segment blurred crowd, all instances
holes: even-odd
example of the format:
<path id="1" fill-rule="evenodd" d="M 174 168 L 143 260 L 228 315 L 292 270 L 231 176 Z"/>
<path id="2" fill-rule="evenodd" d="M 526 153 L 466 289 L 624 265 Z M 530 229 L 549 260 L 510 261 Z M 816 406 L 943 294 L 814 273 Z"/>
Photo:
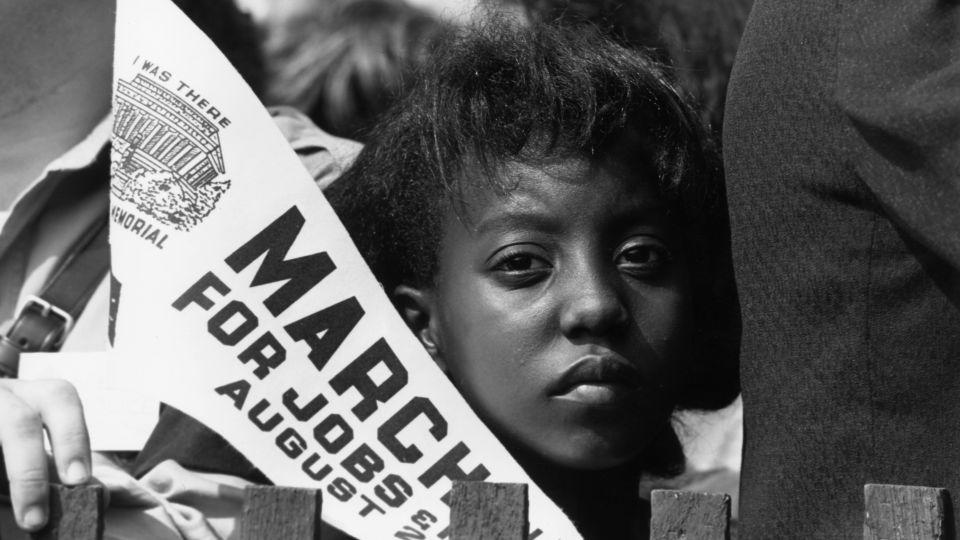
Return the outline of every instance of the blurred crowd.
<path id="1" fill-rule="evenodd" d="M 307 112 L 320 127 L 334 134 L 362 140 L 364 127 L 370 125 L 411 78 L 410 74 L 427 54 L 438 35 L 477 16 L 493 11 L 507 13 L 524 20 L 594 25 L 622 44 L 642 50 L 668 66 L 676 81 L 697 104 L 703 119 L 718 135 L 722 125 L 724 100 L 730 71 L 752 0 L 724 0 L 715 2 L 655 0 L 624 2 L 617 0 L 353 0 L 299 0 L 283 2 L 264 0 L 238 0 L 239 7 L 248 13 L 258 28 L 266 71 L 265 104 L 287 104 Z"/>

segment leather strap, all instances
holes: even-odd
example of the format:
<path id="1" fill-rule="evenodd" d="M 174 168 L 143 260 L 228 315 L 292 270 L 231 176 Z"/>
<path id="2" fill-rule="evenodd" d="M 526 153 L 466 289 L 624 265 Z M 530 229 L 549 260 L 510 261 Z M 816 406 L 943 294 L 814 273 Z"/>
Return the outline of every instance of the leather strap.
<path id="1" fill-rule="evenodd" d="M 6 335 L 0 337 L 0 377 L 17 377 L 20 353 L 54 351 L 58 350 L 88 301 L 109 269 L 108 240 L 108 221 L 106 214 L 99 219 L 73 244 L 39 294 L 29 298 Z"/>

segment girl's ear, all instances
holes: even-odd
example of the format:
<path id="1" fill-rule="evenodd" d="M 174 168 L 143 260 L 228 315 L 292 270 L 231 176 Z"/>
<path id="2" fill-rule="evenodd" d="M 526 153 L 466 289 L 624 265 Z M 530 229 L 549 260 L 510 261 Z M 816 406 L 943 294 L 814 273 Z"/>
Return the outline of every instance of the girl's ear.
<path id="1" fill-rule="evenodd" d="M 447 367 L 441 353 L 442 344 L 439 339 L 439 333 L 437 327 L 438 322 L 435 298 L 431 291 L 420 289 L 405 285 L 400 285 L 394 289 L 393 300 L 404 320 L 443 372 L 447 374 Z"/>

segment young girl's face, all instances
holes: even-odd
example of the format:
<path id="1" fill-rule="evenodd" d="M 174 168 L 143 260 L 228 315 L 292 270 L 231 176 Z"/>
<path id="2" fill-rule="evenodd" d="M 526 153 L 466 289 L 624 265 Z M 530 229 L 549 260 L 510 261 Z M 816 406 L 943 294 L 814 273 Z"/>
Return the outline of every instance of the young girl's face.
<path id="1" fill-rule="evenodd" d="M 462 221 L 449 212 L 441 245 L 435 286 L 423 293 L 429 316 L 420 336 L 477 413 L 507 445 L 533 452 L 559 465 L 583 469 L 609 468 L 636 457 L 665 424 L 673 408 L 672 389 L 688 336 L 689 292 L 686 263 L 665 205 L 629 160 L 593 162 L 570 158 L 537 168 L 516 164 L 507 167 L 508 180 L 515 180 L 518 187 L 505 196 L 478 189 L 466 194 L 467 216 Z"/>

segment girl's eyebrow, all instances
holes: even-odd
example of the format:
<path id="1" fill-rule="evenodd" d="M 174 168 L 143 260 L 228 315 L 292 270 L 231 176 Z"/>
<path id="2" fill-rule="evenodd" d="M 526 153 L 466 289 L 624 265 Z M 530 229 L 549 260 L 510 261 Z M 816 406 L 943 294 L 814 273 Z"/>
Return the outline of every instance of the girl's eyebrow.
<path id="1" fill-rule="evenodd" d="M 550 214 L 530 209 L 517 209 L 504 212 L 499 212 L 494 215 L 485 217 L 478 223 L 475 229 L 475 234 L 482 234 L 492 232 L 503 232 L 518 229 L 534 230 L 547 233 L 557 233 L 563 228 L 562 220 Z"/>
<path id="2" fill-rule="evenodd" d="M 481 234 L 493 232 L 504 232 L 518 229 L 533 230 L 546 233 L 560 233 L 565 226 L 566 216 L 560 216 L 544 211 L 539 211 L 533 208 L 514 208 L 483 217 L 477 224 L 474 230 L 475 234 Z M 612 209 L 600 218 L 601 226 L 605 229 L 626 227 L 643 223 L 650 224 L 660 224 L 667 215 L 667 205 L 658 200 L 646 200 L 627 206 Z"/>
<path id="3" fill-rule="evenodd" d="M 667 216 L 668 212 L 668 205 L 658 200 L 646 200 L 641 203 L 636 204 L 626 207 L 613 209 L 606 215 L 605 219 L 610 227 L 619 227 L 632 225 L 638 222 L 645 222 L 655 224 L 662 223 Z"/>

